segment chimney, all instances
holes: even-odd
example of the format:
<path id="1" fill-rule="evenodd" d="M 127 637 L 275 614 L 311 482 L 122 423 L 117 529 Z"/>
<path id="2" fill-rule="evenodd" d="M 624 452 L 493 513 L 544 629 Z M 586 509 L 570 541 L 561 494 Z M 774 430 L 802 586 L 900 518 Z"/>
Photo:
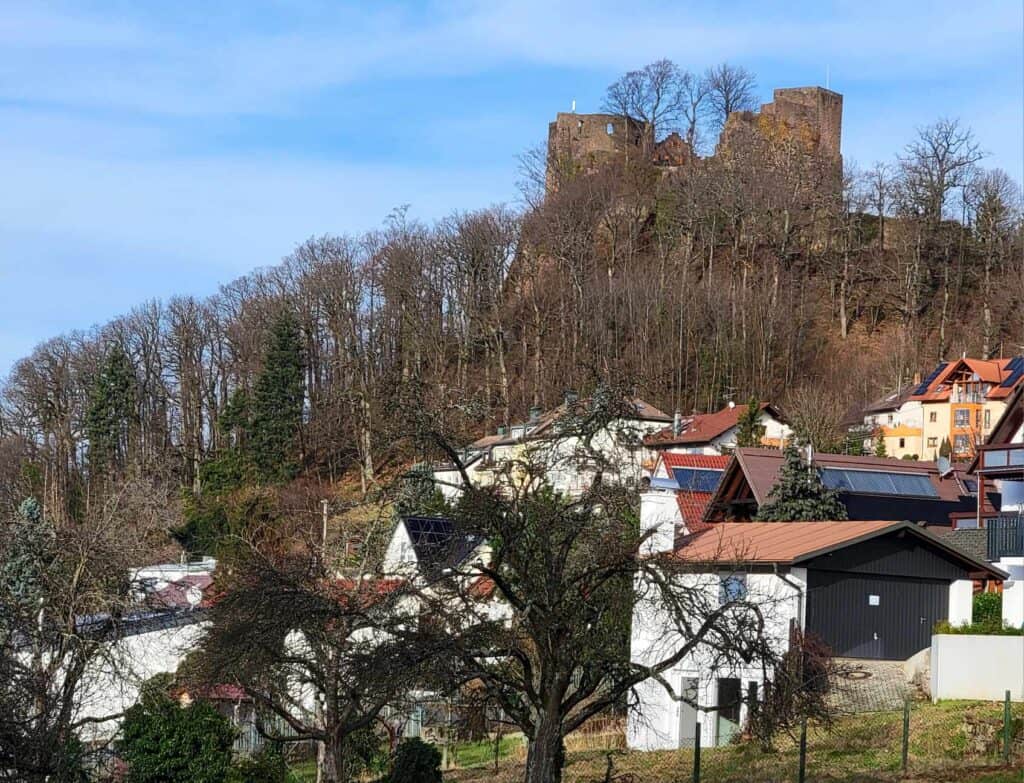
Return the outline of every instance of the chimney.
<path id="1" fill-rule="evenodd" d="M 922 380 L 920 371 L 916 371 L 913 376 L 913 384 L 915 388 L 921 384 Z"/>
<path id="2" fill-rule="evenodd" d="M 674 436 L 678 436 L 681 434 L 683 426 L 681 413 L 678 409 L 674 412 L 672 430 Z"/>

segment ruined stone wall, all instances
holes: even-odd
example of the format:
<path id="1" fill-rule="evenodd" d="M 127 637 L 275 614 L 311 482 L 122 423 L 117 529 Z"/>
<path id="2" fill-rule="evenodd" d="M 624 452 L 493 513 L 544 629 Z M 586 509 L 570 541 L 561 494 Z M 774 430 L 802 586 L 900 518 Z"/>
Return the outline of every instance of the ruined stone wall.
<path id="1" fill-rule="evenodd" d="M 787 125 L 795 131 L 803 131 L 813 139 L 818 153 L 826 157 L 839 158 L 841 153 L 842 98 L 840 94 L 819 87 L 775 88 L 772 102 L 761 106 L 762 117 L 771 117 Z"/>

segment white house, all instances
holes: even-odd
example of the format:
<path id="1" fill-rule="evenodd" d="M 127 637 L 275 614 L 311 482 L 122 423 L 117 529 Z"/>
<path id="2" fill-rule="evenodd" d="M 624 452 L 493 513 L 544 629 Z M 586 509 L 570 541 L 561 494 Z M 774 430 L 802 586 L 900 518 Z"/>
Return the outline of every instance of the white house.
<path id="1" fill-rule="evenodd" d="M 580 452 L 582 445 L 575 433 L 575 421 L 588 415 L 593 401 L 568 393 L 562 404 L 546 413 L 533 408 L 527 421 L 499 427 L 497 433 L 485 436 L 470 444 L 463 452 L 462 463 L 472 486 L 487 486 L 504 481 L 512 484 L 522 479 L 522 471 L 517 470 L 517 463 L 540 462 L 546 465 L 546 478 L 556 491 L 576 496 L 589 486 L 595 472 Z M 644 438 L 672 421 L 671 417 L 638 397 L 624 401 L 621 415 L 614 418 L 592 438 L 589 447 L 604 462 L 605 478 L 627 484 L 638 483 L 644 475 L 644 465 L 649 453 L 643 446 Z M 434 480 L 449 502 L 458 497 L 464 482 L 462 476 L 453 464 L 440 464 L 433 467 Z"/>
<path id="2" fill-rule="evenodd" d="M 999 508 L 992 514 L 980 500 L 977 515 L 973 518 L 961 518 L 956 521 L 957 527 L 980 526 L 987 530 L 987 558 L 998 567 L 1008 573 L 1010 578 L 1003 583 L 1003 617 L 1005 624 L 1024 628 L 1024 386 L 1018 386 L 1008 401 L 1004 412 L 995 426 L 988 440 L 972 463 L 971 468 L 977 479 L 977 492 L 979 499 L 989 497 L 989 489 L 995 490 L 999 499 Z"/>
<path id="3" fill-rule="evenodd" d="M 820 637 L 837 655 L 850 658 L 904 660 L 930 646 L 932 626 L 944 619 L 956 624 L 970 620 L 973 580 L 980 575 L 1001 580 L 1006 575 L 984 562 L 969 557 L 919 526 L 904 522 L 866 521 L 717 523 L 679 542 L 674 556 L 694 565 L 690 583 L 724 600 L 745 600 L 762 608 L 766 619 L 765 640 L 778 655 L 788 648 L 791 628 L 796 627 Z M 664 676 L 675 692 L 673 697 L 658 681 L 648 680 L 638 688 L 639 704 L 630 716 L 626 739 L 631 748 L 649 750 L 685 747 L 692 743 L 696 722 L 700 721 L 702 745 L 726 743 L 744 723 L 750 703 L 771 676 L 760 661 L 743 667 L 714 661 L 709 651 L 698 648 Z M 634 610 L 631 638 L 631 659 L 649 666 L 683 642 L 652 600 L 639 600 Z M 654 538 L 667 543 L 669 536 L 661 533 Z"/>
<path id="4" fill-rule="evenodd" d="M 726 407 L 713 413 L 684 416 L 677 412 L 673 418 L 671 426 L 663 428 L 645 438 L 644 443 L 651 451 L 711 455 L 728 454 L 736 448 L 739 420 L 747 413 L 748 405 L 737 405 L 731 402 Z M 781 448 L 793 434 L 778 408 L 769 403 L 760 403 L 759 423 L 763 431 L 760 445 L 772 448 Z"/>

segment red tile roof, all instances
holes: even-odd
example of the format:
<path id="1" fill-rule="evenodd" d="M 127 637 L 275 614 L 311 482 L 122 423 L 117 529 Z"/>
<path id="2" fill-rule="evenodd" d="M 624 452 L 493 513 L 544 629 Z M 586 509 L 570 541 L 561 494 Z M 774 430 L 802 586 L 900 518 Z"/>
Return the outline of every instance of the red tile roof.
<path id="1" fill-rule="evenodd" d="M 923 393 L 910 395 L 909 399 L 926 402 L 944 401 L 950 399 L 953 375 L 969 372 L 977 375 L 981 382 L 991 384 L 991 388 L 986 395 L 986 399 L 996 400 L 1007 398 L 1024 379 L 1024 375 L 1012 386 L 1003 387 L 999 385 L 1010 376 L 1009 364 L 1013 361 L 1013 357 L 988 360 L 965 358 L 949 362 L 935 378 L 931 380 Z"/>
<path id="2" fill-rule="evenodd" d="M 664 466 L 666 477 L 671 468 L 691 468 L 724 471 L 732 457 L 725 455 L 681 454 L 669 452 L 661 452 L 655 470 L 657 474 L 659 466 Z M 703 528 L 704 524 L 702 520 L 707 506 L 714 497 L 714 493 L 681 490 L 675 493 L 678 507 L 685 525 L 691 533 Z"/>
<path id="3" fill-rule="evenodd" d="M 737 425 L 739 418 L 747 411 L 748 405 L 738 405 L 731 407 L 727 407 L 713 413 L 687 416 L 682 419 L 682 433 L 675 435 L 672 427 L 667 427 L 646 437 L 644 441 L 645 445 L 654 448 L 663 448 L 675 445 L 689 445 L 709 443 L 713 440 Z M 778 413 L 770 403 L 760 403 L 760 410 L 769 410 L 778 417 Z"/>

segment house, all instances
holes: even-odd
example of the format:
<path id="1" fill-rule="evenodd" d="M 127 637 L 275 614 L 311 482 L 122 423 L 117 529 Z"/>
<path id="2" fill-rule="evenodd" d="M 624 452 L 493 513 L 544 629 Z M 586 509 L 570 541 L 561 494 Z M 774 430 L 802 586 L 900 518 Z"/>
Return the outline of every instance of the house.
<path id="1" fill-rule="evenodd" d="M 933 624 L 944 619 L 956 624 L 970 620 L 974 578 L 1004 579 L 1003 572 L 952 547 L 922 527 L 910 523 L 875 520 L 771 523 L 720 523 L 681 540 L 668 555 L 692 566 L 690 585 L 709 592 L 708 600 L 747 600 L 763 610 L 766 640 L 776 656 L 788 649 L 793 627 L 819 636 L 837 655 L 862 659 L 903 660 L 930 646 Z M 645 750 L 691 747 L 698 721 L 703 745 L 727 743 L 746 721 L 749 705 L 771 675 L 757 659 L 744 666 L 723 664 L 699 646 L 663 677 L 683 699 L 674 700 L 661 683 L 649 679 L 638 688 L 639 704 L 630 714 L 627 730 L 628 747 Z M 634 609 L 631 633 L 631 660 L 650 665 L 684 642 L 683 637 L 669 638 L 654 598 L 640 598 Z M 656 596 L 654 591 L 642 590 L 640 596 Z"/>
<path id="2" fill-rule="evenodd" d="M 648 487 L 640 496 L 641 526 L 643 530 L 661 530 L 674 537 L 701 529 L 705 512 L 731 458 L 725 455 L 688 454 L 665 451 L 658 454 Z M 648 543 L 648 547 L 662 545 L 653 541 Z M 672 540 L 665 542 L 669 547 Z"/>
<path id="3" fill-rule="evenodd" d="M 487 561 L 490 556 L 490 547 L 484 538 L 458 531 L 452 520 L 444 517 L 408 516 L 400 519 L 393 532 L 385 553 L 382 568 L 384 574 L 413 580 L 427 591 L 431 590 L 431 584 L 453 572 L 459 572 L 459 578 L 469 580 L 467 595 L 473 598 L 481 615 L 493 619 L 508 619 L 511 615 L 510 607 L 496 599 L 496 587 L 492 580 L 474 572 L 473 563 Z"/>
<path id="4" fill-rule="evenodd" d="M 731 452 L 735 448 L 739 421 L 747 412 L 749 406 L 730 403 L 726 407 L 714 413 L 683 416 L 677 412 L 670 427 L 663 428 L 644 439 L 644 445 L 656 452 L 664 452 L 717 455 Z M 780 448 L 793 435 L 780 411 L 771 403 L 761 403 L 759 421 L 764 430 L 762 445 Z"/>
<path id="5" fill-rule="evenodd" d="M 884 443 L 887 457 L 920 459 L 924 453 L 922 403 L 918 400 L 910 400 L 911 396 L 920 384 L 920 376 L 916 376 L 914 384 L 880 398 L 867 405 L 860 413 L 860 418 L 855 424 L 856 428 L 867 435 L 862 446 L 870 453 L 875 447 L 877 439 L 881 438 Z"/>
<path id="6" fill-rule="evenodd" d="M 914 390 L 901 407 L 901 416 L 904 409 L 916 418 L 916 410 L 920 408 L 923 443 L 920 456 L 925 459 L 936 459 L 944 441 L 949 441 L 952 460 L 970 460 L 976 455 L 977 449 L 990 435 L 996 422 L 1006 409 L 1008 399 L 1024 380 L 1024 356 L 986 360 L 965 357 L 954 361 L 940 363 Z"/>
<path id="7" fill-rule="evenodd" d="M 546 478 L 556 491 L 576 496 L 589 486 L 595 471 L 581 464 L 575 454 L 581 444 L 572 427 L 576 422 L 587 417 L 593 409 L 593 400 L 581 399 L 570 391 L 559 406 L 546 412 L 534 407 L 526 421 L 497 427 L 497 432 L 474 441 L 463 452 L 461 463 L 471 484 L 479 487 L 525 480 L 525 463 L 540 460 L 546 465 Z M 591 441 L 590 446 L 606 462 L 605 479 L 636 485 L 643 476 L 646 453 L 642 438 L 671 422 L 673 418 L 638 397 L 623 401 L 611 419 Z M 433 466 L 434 481 L 448 501 L 452 501 L 461 493 L 464 481 L 455 464 L 445 463 Z"/>
<path id="8" fill-rule="evenodd" d="M 944 470 L 936 463 L 873 457 L 817 453 L 813 455 L 812 465 L 819 473 L 825 485 L 837 490 L 851 520 L 885 519 L 918 521 L 950 528 L 952 514 L 973 512 L 977 505 L 975 481 L 967 479 L 962 469 L 950 467 Z M 705 515 L 705 521 L 749 520 L 767 499 L 779 476 L 784 460 L 783 453 L 774 449 L 738 448 L 728 466 Z"/>
<path id="9" fill-rule="evenodd" d="M 984 528 L 986 558 L 1011 576 L 1003 585 L 1003 620 L 1012 626 L 1024 626 L 1024 384 L 1017 387 L 1007 402 L 1005 410 L 969 468 L 983 496 L 994 498 L 994 503 L 976 505 L 975 515 L 966 515 L 956 520 L 957 534 L 964 528 Z M 963 530 L 969 535 L 974 533 L 969 530 Z"/>
<path id="10" fill-rule="evenodd" d="M 96 633 L 110 636 L 111 654 L 94 658 L 79 685 L 77 709 L 80 717 L 93 719 L 82 739 L 88 742 L 108 741 L 118 731 L 121 713 L 137 701 L 142 684 L 157 674 L 175 672 L 186 655 L 198 646 L 203 634 L 216 560 L 207 559 L 200 562 L 161 564 L 132 570 L 128 575 L 138 602 L 133 609 L 117 619 L 112 630 L 109 615 L 84 616 L 78 620 L 79 630 L 87 635 L 93 627 Z M 119 666 L 109 667 L 108 660 L 118 660 Z"/>

